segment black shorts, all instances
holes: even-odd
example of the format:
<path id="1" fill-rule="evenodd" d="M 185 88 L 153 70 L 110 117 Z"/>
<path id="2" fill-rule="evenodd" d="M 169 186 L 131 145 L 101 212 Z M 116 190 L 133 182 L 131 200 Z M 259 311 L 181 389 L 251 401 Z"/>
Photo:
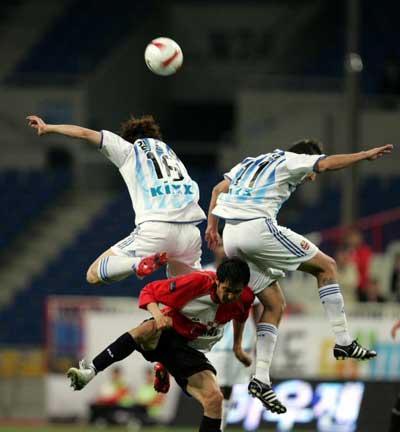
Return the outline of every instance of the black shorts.
<path id="1" fill-rule="evenodd" d="M 151 362 L 159 362 L 163 364 L 174 378 L 179 386 L 187 393 L 186 388 L 188 382 L 188 378 L 196 373 L 206 370 L 210 370 L 216 376 L 216 371 L 205 355 L 201 352 L 193 348 L 188 345 L 188 340 L 172 329 L 167 329 L 162 332 L 157 346 L 154 350 L 144 350 L 140 347 L 138 350 L 143 356 L 147 360 Z"/>

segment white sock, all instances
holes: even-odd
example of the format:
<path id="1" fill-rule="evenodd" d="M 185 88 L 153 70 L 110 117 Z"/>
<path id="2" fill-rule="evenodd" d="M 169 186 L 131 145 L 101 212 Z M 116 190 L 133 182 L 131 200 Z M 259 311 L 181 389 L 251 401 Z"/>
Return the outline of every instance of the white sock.
<path id="1" fill-rule="evenodd" d="M 272 324 L 266 323 L 258 323 L 257 326 L 256 358 L 256 368 L 255 377 L 264 383 L 270 384 L 270 379 L 269 372 L 277 340 L 277 336 L 278 330 L 276 326 Z"/>
<path id="2" fill-rule="evenodd" d="M 232 405 L 231 399 L 225 399 L 224 397 L 223 402 L 222 416 L 221 423 L 221 432 L 224 432 L 227 424 L 227 419 L 229 412 L 230 409 Z"/>
<path id="3" fill-rule="evenodd" d="M 331 284 L 319 288 L 319 294 L 321 302 L 325 310 L 326 315 L 330 322 L 335 338 L 336 343 L 343 346 L 346 346 L 352 343 L 352 339 L 348 331 L 346 317 L 344 309 L 344 301 L 338 284 Z"/>
<path id="4" fill-rule="evenodd" d="M 119 281 L 135 273 L 137 264 L 138 265 L 142 258 L 138 257 L 107 256 L 99 260 L 98 271 L 98 276 L 101 281 L 108 283 Z"/>

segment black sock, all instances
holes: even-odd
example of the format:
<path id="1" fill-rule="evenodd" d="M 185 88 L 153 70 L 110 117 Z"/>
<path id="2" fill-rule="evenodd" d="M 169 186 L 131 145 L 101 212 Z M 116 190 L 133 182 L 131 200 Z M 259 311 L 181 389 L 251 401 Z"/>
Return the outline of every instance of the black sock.
<path id="1" fill-rule="evenodd" d="M 220 432 L 221 430 L 221 419 L 215 419 L 208 417 L 204 415 L 200 424 L 200 427 L 199 432 Z"/>
<path id="2" fill-rule="evenodd" d="M 117 339 L 104 350 L 96 356 L 93 360 L 93 365 L 95 366 L 96 372 L 102 371 L 108 367 L 112 364 L 118 361 L 122 360 L 128 356 L 134 351 L 136 350 L 138 346 L 133 338 L 130 333 L 126 332 Z"/>

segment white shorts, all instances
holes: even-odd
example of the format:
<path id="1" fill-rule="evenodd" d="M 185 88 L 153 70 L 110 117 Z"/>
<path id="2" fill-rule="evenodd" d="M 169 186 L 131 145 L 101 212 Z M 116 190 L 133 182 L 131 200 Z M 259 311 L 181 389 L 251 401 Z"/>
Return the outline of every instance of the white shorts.
<path id="1" fill-rule="evenodd" d="M 169 276 L 176 276 L 183 273 L 179 268 L 179 264 L 186 266 L 193 270 L 201 270 L 201 235 L 197 226 L 191 223 L 184 224 L 180 223 L 156 222 L 144 222 L 136 227 L 136 229 L 128 236 L 111 247 L 112 252 L 119 256 L 144 257 L 159 252 L 167 252 L 169 260 L 167 271 Z"/>
<path id="2" fill-rule="evenodd" d="M 228 257 L 237 256 L 241 257 L 247 261 L 249 265 L 251 273 L 250 281 L 249 285 L 253 290 L 255 294 L 259 294 L 262 290 L 280 277 L 284 276 L 283 272 L 296 270 L 300 265 L 314 257 L 318 251 L 318 247 L 304 237 L 294 232 L 287 228 L 280 226 L 273 219 L 261 218 L 247 221 L 227 221 L 223 233 L 223 242 L 225 251 Z"/>

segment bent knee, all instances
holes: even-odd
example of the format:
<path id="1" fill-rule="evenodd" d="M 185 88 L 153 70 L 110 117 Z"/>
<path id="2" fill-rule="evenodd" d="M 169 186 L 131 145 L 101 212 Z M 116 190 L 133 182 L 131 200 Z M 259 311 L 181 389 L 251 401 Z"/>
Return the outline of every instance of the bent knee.
<path id="1" fill-rule="evenodd" d="M 325 277 L 330 277 L 335 278 L 337 273 L 337 265 L 335 259 L 332 259 L 334 258 L 328 256 L 325 261 L 323 269 L 323 274 L 324 272 Z"/>
<path id="2" fill-rule="evenodd" d="M 94 266 L 95 265 L 91 265 L 87 271 L 86 276 L 86 281 L 90 284 L 97 284 L 101 283 L 101 281 L 98 276 L 97 271 L 95 271 Z"/>
<path id="3" fill-rule="evenodd" d="M 216 410 L 218 411 L 222 406 L 223 401 L 224 397 L 222 393 L 219 388 L 216 388 L 211 391 L 210 391 L 206 393 L 208 394 L 204 395 L 204 400 L 203 404 L 205 409 L 212 410 Z"/>
<path id="4" fill-rule="evenodd" d="M 264 308 L 264 312 L 271 314 L 276 318 L 280 320 L 286 308 L 286 301 L 284 296 L 282 295 L 276 295 L 266 298 L 264 298 L 260 299 L 262 304 Z"/>
<path id="5" fill-rule="evenodd" d="M 145 345 L 149 344 L 153 344 L 154 340 L 152 340 L 157 338 L 161 335 L 161 331 L 157 329 L 156 321 L 152 320 L 149 320 L 142 323 L 138 326 L 129 332 L 138 344 Z"/>

